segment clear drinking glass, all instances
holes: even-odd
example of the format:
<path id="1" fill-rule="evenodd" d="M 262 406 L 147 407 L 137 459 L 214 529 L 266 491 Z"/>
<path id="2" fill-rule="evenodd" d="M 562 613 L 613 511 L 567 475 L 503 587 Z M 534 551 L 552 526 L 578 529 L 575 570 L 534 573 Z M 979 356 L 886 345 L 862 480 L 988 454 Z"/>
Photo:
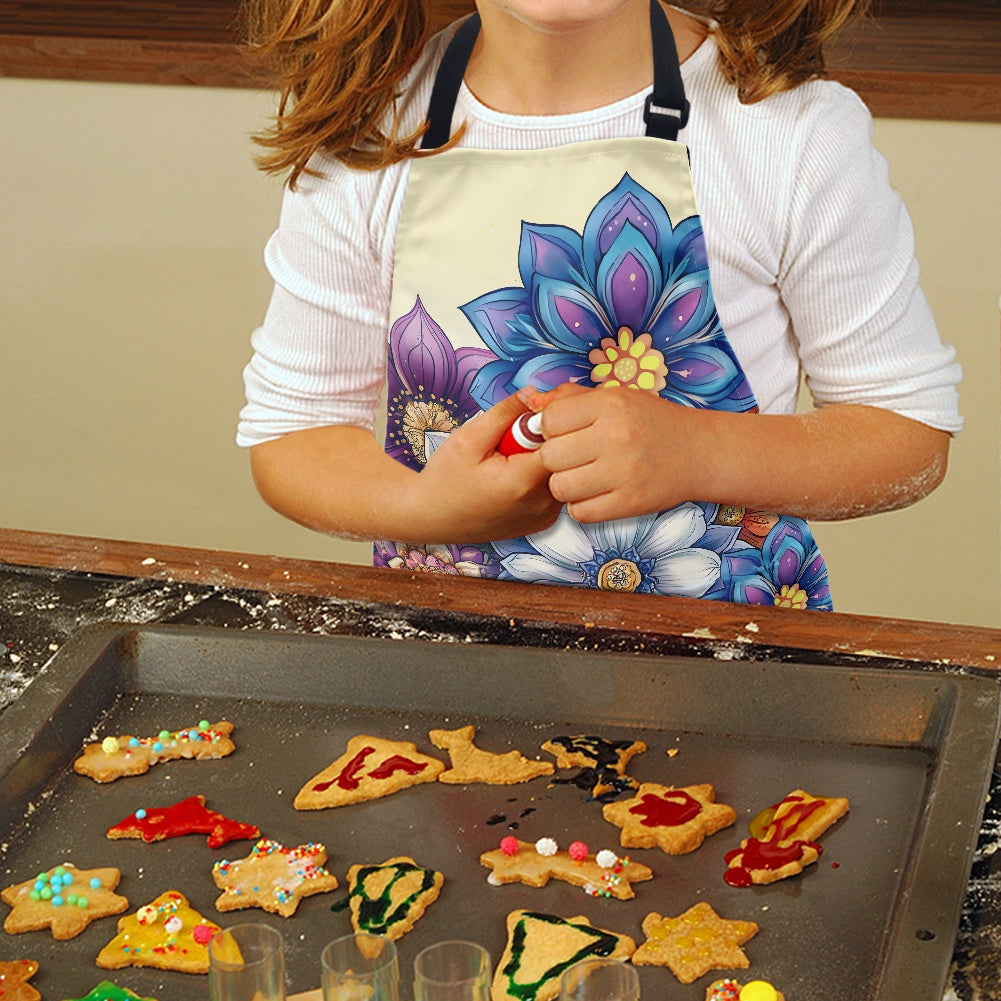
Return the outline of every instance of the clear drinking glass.
<path id="1" fill-rule="evenodd" d="M 418 954 L 414 962 L 414 1001 L 490 1001 L 491 961 L 489 954 L 482 946 L 472 942 L 457 940 L 450 940 L 431 945 Z"/>
<path id="2" fill-rule="evenodd" d="M 347 934 L 332 941 L 324 948 L 321 957 L 323 1001 L 398 1001 L 399 981 L 397 950 L 395 944 L 384 936 L 365 933 Z"/>
<path id="3" fill-rule="evenodd" d="M 208 946 L 209 964 L 208 976 L 210 1001 L 285 1001 L 284 946 L 281 934 L 270 926 L 257 923 L 246 923 L 222 930 L 213 937 Z"/>
<path id="4" fill-rule="evenodd" d="M 599 958 L 593 958 L 581 961 L 568 968 L 563 974 L 560 981 L 560 1001 L 639 1001 L 640 994 L 638 973 L 632 965 L 619 960 Z"/>

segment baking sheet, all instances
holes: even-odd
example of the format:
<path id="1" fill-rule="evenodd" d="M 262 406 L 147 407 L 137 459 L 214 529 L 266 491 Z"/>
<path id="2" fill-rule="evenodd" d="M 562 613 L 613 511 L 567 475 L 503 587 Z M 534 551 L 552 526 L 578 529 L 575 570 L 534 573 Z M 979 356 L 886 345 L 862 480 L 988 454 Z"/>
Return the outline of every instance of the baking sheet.
<path id="1" fill-rule="evenodd" d="M 574 917 L 641 939 L 640 922 L 646 913 L 676 914 L 705 899 L 725 918 L 755 920 L 761 932 L 746 945 L 751 976 L 772 981 L 790 999 L 940 1001 L 998 737 L 1000 693 L 996 679 L 942 671 L 679 658 L 382 639 L 275 635 L 196 627 L 146 626 L 91 629 L 63 648 L 46 671 L 5 714 L 0 741 L 0 880 L 6 886 L 67 859 L 80 867 L 116 864 L 133 911 L 168 888 L 182 891 L 199 911 L 223 924 L 262 919 L 284 932 L 290 993 L 317 986 L 322 945 L 350 928 L 347 913 L 330 909 L 342 891 L 305 900 L 291 920 L 259 911 L 216 913 L 212 863 L 249 853 L 249 840 L 210 850 L 200 835 L 156 843 L 106 840 L 104 831 L 140 806 L 163 806 L 200 792 L 209 806 L 288 845 L 321 840 L 342 883 L 348 866 L 405 854 L 446 874 L 442 895 L 400 945 L 406 999 L 411 960 L 424 945 L 452 936 L 478 939 L 498 961 L 504 945 L 504 914 L 519 906 Z M 418 786 L 383 799 L 333 810 L 298 813 L 290 804 L 301 785 L 342 753 L 349 737 L 361 732 L 415 742 L 420 750 L 446 757 L 429 743 L 426 731 L 475 723 L 478 747 L 547 758 L 538 745 L 552 736 L 581 732 L 646 741 L 648 748 L 628 769 L 636 779 L 676 785 L 710 782 L 739 819 L 689 856 L 669 857 L 655 849 L 630 852 L 656 872 L 631 901 L 592 898 L 568 885 L 491 887 L 477 857 L 512 832 L 523 840 L 586 841 L 592 851 L 618 845 L 618 832 L 577 787 L 541 778 L 520 786 Z M 822 837 L 822 859 L 800 876 L 764 887 L 737 890 L 723 883 L 723 855 L 746 835 L 748 819 L 798 786 L 815 794 L 848 796 L 852 812 Z M 148 734 L 226 717 L 236 724 L 237 752 L 222 761 L 161 763 L 145 775 L 102 786 L 71 772 L 70 763 L 86 740 L 111 733 Z M 56 943 L 47 932 L 0 937 L 0 959 L 34 957 L 42 966 L 32 983 L 47 997 L 81 996 L 105 975 L 92 960 L 115 932 L 115 919 L 107 917 L 70 942 Z M 112 980 L 159 1001 L 189 1001 L 207 993 L 202 977 L 139 969 L 119 971 Z M 641 969 L 643 997 L 700 1001 L 715 972 L 682 986 L 667 969 Z"/>

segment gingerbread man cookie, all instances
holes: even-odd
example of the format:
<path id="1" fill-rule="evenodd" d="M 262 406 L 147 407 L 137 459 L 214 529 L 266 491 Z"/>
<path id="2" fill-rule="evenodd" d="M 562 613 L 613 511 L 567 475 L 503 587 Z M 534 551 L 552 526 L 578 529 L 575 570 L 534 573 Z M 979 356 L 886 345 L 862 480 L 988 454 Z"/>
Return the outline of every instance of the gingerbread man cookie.
<path id="1" fill-rule="evenodd" d="M 133 735 L 107 736 L 103 740 L 86 745 L 81 755 L 73 763 L 74 770 L 101 783 L 111 782 L 121 777 L 143 774 L 159 762 L 181 759 L 216 759 L 229 755 L 236 748 L 230 736 L 234 728 L 232 723 L 221 721 L 214 724 L 202 719 L 197 726 L 174 731 L 162 730 L 157 736 L 139 737 Z"/>
<path id="2" fill-rule="evenodd" d="M 434 900 L 438 898 L 444 879 L 442 872 L 421 868 L 411 857 L 401 856 L 389 859 L 380 865 L 352 865 L 348 871 L 349 904 L 354 931 L 383 935 L 396 941 L 409 931 Z"/>
<path id="3" fill-rule="evenodd" d="M 494 754 L 476 747 L 473 742 L 475 730 L 471 724 L 454 730 L 434 729 L 429 732 L 429 739 L 436 747 L 449 751 L 452 767 L 439 775 L 438 780 L 443 783 L 460 784 L 471 783 L 512 784 L 525 782 L 539 776 L 553 774 L 555 770 L 553 763 L 528 759 L 515 749 L 502 754 Z"/>
<path id="4" fill-rule="evenodd" d="M 306 783 L 296 795 L 293 805 L 298 810 L 322 809 L 341 806 L 386 796 L 413 785 L 435 781 L 445 768 L 444 762 L 420 753 L 412 742 L 395 741 L 369 736 L 359 735 L 349 739 L 345 753 Z"/>
<path id="5" fill-rule="evenodd" d="M 40 873 L 34 878 L 6 888 L 0 894 L 0 898 L 13 908 L 4 923 L 4 930 L 11 934 L 50 928 L 54 939 L 65 940 L 80 934 L 92 921 L 124 911 L 129 905 L 128 899 L 113 892 L 120 881 L 120 871 L 116 868 L 77 869 L 70 861 Z"/>
<path id="6" fill-rule="evenodd" d="M 108 839 L 141 838 L 147 843 L 194 833 L 208 834 L 207 843 L 210 848 L 219 848 L 230 841 L 259 837 L 260 832 L 257 826 L 231 820 L 221 814 L 206 808 L 204 795 L 194 795 L 169 807 L 157 808 L 141 808 L 106 831 Z"/>
<path id="7" fill-rule="evenodd" d="M 480 863 L 492 869 L 489 882 L 499 884 L 518 882 L 535 887 L 545 886 L 552 878 L 582 887 L 590 896 L 630 899 L 635 896 L 631 883 L 652 879 L 654 873 L 647 866 L 620 858 L 613 851 L 603 850 L 592 856 L 583 842 L 572 842 L 566 852 L 558 850 L 555 840 L 544 838 L 532 845 L 510 836 L 502 840 L 499 848 L 481 854 Z"/>
<path id="8" fill-rule="evenodd" d="M 42 995 L 26 982 L 38 971 L 38 963 L 33 960 L 26 959 L 12 962 L 0 961 L 0 997 L 5 1001 L 40 1001 Z"/>
<path id="9" fill-rule="evenodd" d="M 292 917 L 303 898 L 336 889 L 339 879 L 325 868 L 327 854 L 323 843 L 309 843 L 290 848 L 270 839 L 260 839 L 248 856 L 239 860 L 217 862 L 212 871 L 213 880 L 223 892 L 215 904 L 217 910 L 224 912 L 256 906 L 284 917 Z"/>
<path id="10" fill-rule="evenodd" d="M 645 917 L 641 925 L 647 940 L 632 954 L 632 962 L 637 965 L 667 965 L 681 983 L 690 983 L 710 970 L 719 968 L 734 969 L 747 968 L 750 964 L 741 946 L 757 933 L 758 925 L 752 921 L 728 920 L 719 916 L 709 904 L 703 901 L 696 904 L 677 917 L 668 917 L 652 912 Z"/>
<path id="11" fill-rule="evenodd" d="M 678 855 L 692 852 L 700 846 L 705 838 L 735 822 L 737 813 L 730 806 L 715 802 L 715 793 L 712 784 L 703 784 L 677 788 L 656 783 L 642 783 L 633 798 L 603 805 L 602 811 L 604 818 L 621 829 L 620 842 L 623 847 L 658 847 L 667 854 Z"/>
<path id="12" fill-rule="evenodd" d="M 823 849 L 815 840 L 850 809 L 848 799 L 817 797 L 797 788 L 778 803 L 759 814 L 751 823 L 752 836 L 742 841 L 740 847 L 726 854 L 727 870 L 723 877 L 730 886 L 740 887 L 770 883 L 796 874 L 818 859 Z"/>
<path id="13" fill-rule="evenodd" d="M 585 916 L 565 918 L 539 912 L 516 910 L 507 916 L 507 944 L 496 969 L 491 989 L 491 1001 L 551 1001 L 559 995 L 559 979 L 563 972 L 574 963 L 593 957 L 627 960 L 636 948 L 635 941 L 628 936 L 593 926 Z"/>
<path id="14" fill-rule="evenodd" d="M 166 891 L 134 913 L 118 920 L 118 933 L 98 954 L 96 964 L 103 969 L 121 969 L 129 966 L 146 967 L 198 974 L 208 973 L 208 943 L 221 930 L 218 925 L 204 918 L 190 906 L 185 896 L 177 891 Z"/>
<path id="15" fill-rule="evenodd" d="M 595 799 L 617 795 L 636 788 L 638 782 L 624 773 L 628 763 L 635 755 L 646 751 L 647 746 L 643 741 L 611 740 L 599 736 L 579 734 L 552 738 L 543 743 L 541 748 L 556 756 L 556 766 L 561 769 L 580 768 L 580 772 L 571 781 L 576 785 L 589 790 Z"/>

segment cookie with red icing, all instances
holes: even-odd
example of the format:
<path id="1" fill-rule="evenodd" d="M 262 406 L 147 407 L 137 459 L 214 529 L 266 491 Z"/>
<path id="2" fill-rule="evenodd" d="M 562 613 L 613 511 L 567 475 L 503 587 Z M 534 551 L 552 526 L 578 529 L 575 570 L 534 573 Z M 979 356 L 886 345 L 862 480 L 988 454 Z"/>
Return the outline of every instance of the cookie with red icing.
<path id="1" fill-rule="evenodd" d="M 0 894 L 0 899 L 13 908 L 4 921 L 4 929 L 9 935 L 49 928 L 55 940 L 67 940 L 81 933 L 92 921 L 124 911 L 129 905 L 128 899 L 114 892 L 120 880 L 120 871 L 116 868 L 77 869 L 70 861 L 39 873 L 36 877 L 5 888 Z"/>
<path id="2" fill-rule="evenodd" d="M 446 765 L 441 760 L 421 753 L 412 742 L 398 741 L 358 734 L 349 739 L 345 753 L 304 785 L 294 798 L 294 807 L 299 810 L 325 809 L 383 797 L 417 784 L 436 781 Z"/>
<path id="3" fill-rule="evenodd" d="M 736 811 L 728 805 L 715 802 L 715 791 L 710 783 L 677 788 L 654 783 L 642 783 L 632 798 L 604 805 L 602 811 L 604 819 L 621 828 L 620 842 L 623 847 L 659 848 L 666 853 L 673 855 L 686 854 L 697 849 L 707 837 L 736 822 Z"/>
<path id="4" fill-rule="evenodd" d="M 121 777 L 143 774 L 152 766 L 161 762 L 182 759 L 217 759 L 231 754 L 236 748 L 230 736 L 234 728 L 232 722 L 222 721 L 212 724 L 203 719 L 197 726 L 174 731 L 164 730 L 155 736 L 139 737 L 132 735 L 107 736 L 100 740 L 86 745 L 82 753 L 73 763 L 74 770 L 101 783 L 111 782 Z"/>
<path id="5" fill-rule="evenodd" d="M 195 795 L 167 807 L 157 808 L 141 808 L 107 830 L 107 837 L 111 839 L 140 838 L 147 843 L 196 833 L 208 835 L 207 841 L 209 848 L 218 848 L 231 841 L 260 837 L 260 829 L 255 825 L 235 821 L 205 807 L 205 796 Z"/>
<path id="6" fill-rule="evenodd" d="M 33 960 L 25 959 L 11 962 L 5 961 L 0 961 L 0 997 L 5 1001 L 40 1001 L 42 995 L 26 982 L 38 971 L 38 963 Z"/>
<path id="7" fill-rule="evenodd" d="M 98 953 L 96 964 L 103 969 L 120 969 L 131 966 L 145 967 L 199 974 L 208 972 L 208 943 L 221 930 L 217 924 L 206 919 L 189 905 L 187 898 L 179 892 L 168 890 L 136 912 L 119 919 L 117 935 Z"/>
<path id="8" fill-rule="evenodd" d="M 255 906 L 287 918 L 292 916 L 303 898 L 337 889 L 338 878 L 326 869 L 327 854 L 323 843 L 308 843 L 289 848 L 271 839 L 260 839 L 246 858 L 215 863 L 212 873 L 215 884 L 224 892 L 216 901 L 216 907 L 221 913 Z"/>

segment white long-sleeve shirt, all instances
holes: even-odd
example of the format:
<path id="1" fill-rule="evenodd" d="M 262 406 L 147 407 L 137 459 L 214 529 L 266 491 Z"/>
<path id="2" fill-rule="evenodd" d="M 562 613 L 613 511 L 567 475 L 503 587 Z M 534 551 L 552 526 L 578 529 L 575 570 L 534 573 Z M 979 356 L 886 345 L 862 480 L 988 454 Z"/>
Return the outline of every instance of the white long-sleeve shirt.
<path id="1" fill-rule="evenodd" d="M 889 182 L 887 163 L 872 145 L 872 119 L 855 93 L 831 81 L 812 81 L 752 105 L 743 105 L 718 68 L 716 46 L 710 36 L 681 67 L 692 116 L 678 139 L 689 146 L 695 191 L 707 244 L 711 278 L 722 325 L 764 413 L 794 412 L 802 370 L 816 406 L 844 402 L 882 407 L 955 434 L 961 427 L 957 388 L 961 373 L 953 348 L 942 342 L 919 282 L 911 222 L 900 198 Z M 323 176 L 302 176 L 295 191 L 285 192 L 279 226 L 267 245 L 264 257 L 275 284 L 267 314 L 252 338 L 253 356 L 244 373 L 247 402 L 240 415 L 237 443 L 246 447 L 296 430 L 335 424 L 374 427 L 384 375 L 396 236 L 411 167 L 409 160 L 375 172 L 353 170 L 320 155 L 310 165 Z M 645 91 L 591 112 L 533 118 L 500 113 L 483 106 L 463 85 L 452 124 L 468 123 L 460 145 L 488 149 L 535 149 L 589 140 L 642 134 Z M 452 31 L 448 29 L 430 41 L 412 75 L 402 113 L 405 131 L 423 120 L 435 71 Z"/>

